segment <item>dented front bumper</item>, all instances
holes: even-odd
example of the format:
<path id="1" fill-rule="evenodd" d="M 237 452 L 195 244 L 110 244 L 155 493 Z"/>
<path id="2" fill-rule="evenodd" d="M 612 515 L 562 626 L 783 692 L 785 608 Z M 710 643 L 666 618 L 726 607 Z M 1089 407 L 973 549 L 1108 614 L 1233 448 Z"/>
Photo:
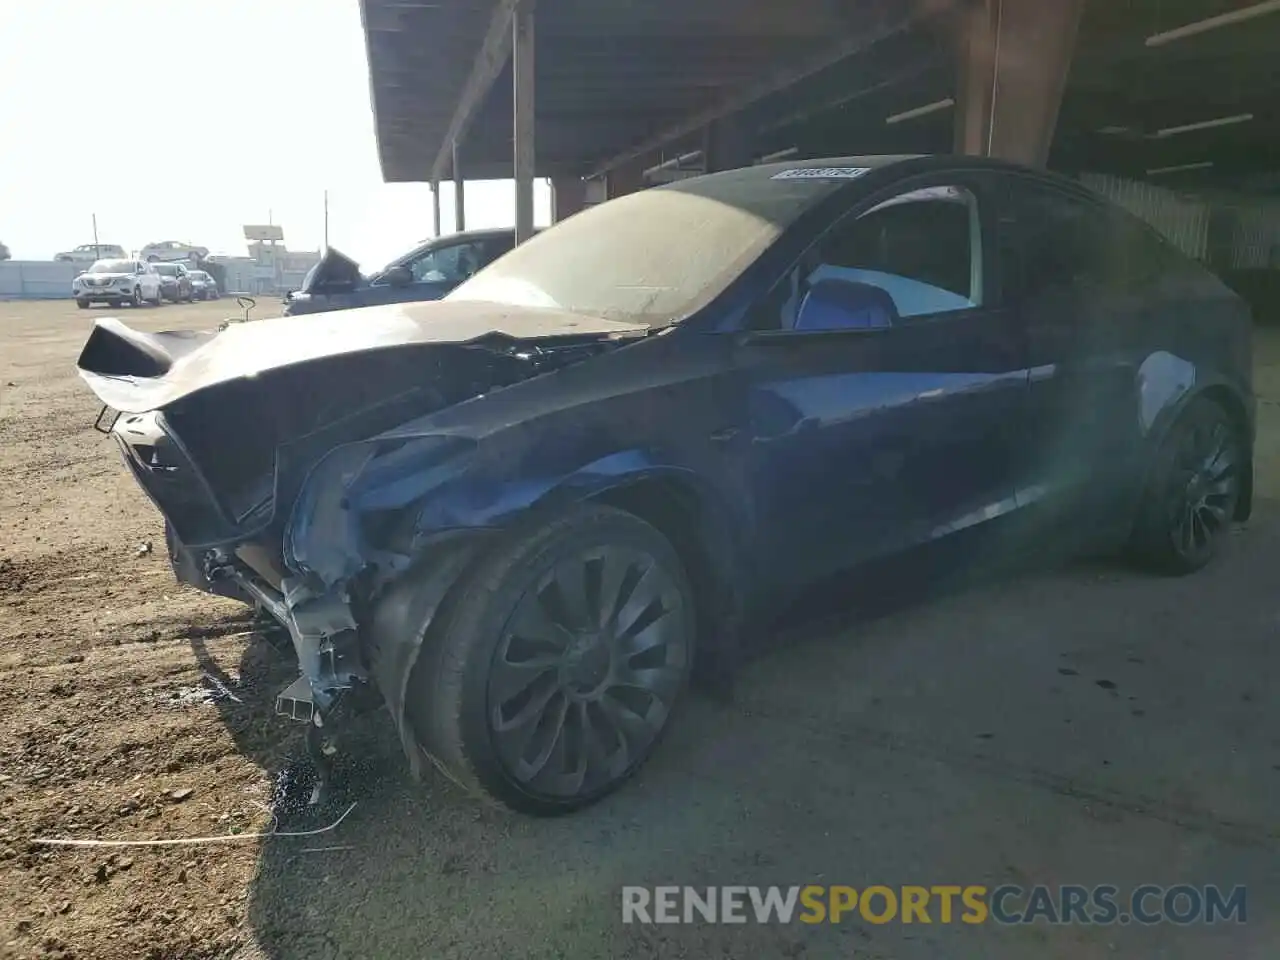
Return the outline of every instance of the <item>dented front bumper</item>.
<path id="1" fill-rule="evenodd" d="M 326 589 L 309 588 L 300 578 L 285 577 L 277 586 L 243 560 L 243 555 L 256 559 L 254 549 L 190 551 L 169 534 L 170 557 L 177 578 L 206 591 L 240 598 L 270 616 L 288 632 L 298 661 L 299 677 L 276 696 L 276 715 L 322 728 L 343 696 L 362 687 L 375 686 L 390 713 L 413 774 L 419 775 L 423 768 L 412 719 L 412 685 L 415 665 L 430 645 L 444 599 L 486 543 L 488 534 L 480 530 L 445 534 L 434 539 L 417 563 L 392 580 L 355 587 L 345 581 Z"/>

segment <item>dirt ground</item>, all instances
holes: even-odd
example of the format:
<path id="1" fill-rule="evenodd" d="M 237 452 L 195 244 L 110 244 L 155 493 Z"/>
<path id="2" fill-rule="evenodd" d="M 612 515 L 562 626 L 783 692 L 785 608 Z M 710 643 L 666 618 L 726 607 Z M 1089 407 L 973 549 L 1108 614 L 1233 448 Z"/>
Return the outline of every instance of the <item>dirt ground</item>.
<path id="1" fill-rule="evenodd" d="M 93 424 L 98 408 L 72 367 L 93 317 L 116 312 L 150 330 L 207 327 L 236 310 L 228 301 L 139 311 L 77 310 L 71 302 L 0 303 L 0 717 L 0 957 L 203 958 L 829 957 L 916 958 L 1275 957 L 1279 948 L 1280 704 L 1273 694 L 1280 615 L 1280 335 L 1258 336 L 1260 509 L 1216 566 L 1189 580 L 1160 580 L 1098 563 L 1026 574 L 878 618 L 806 632 L 749 664 L 732 707 L 693 700 L 660 754 L 624 792 L 578 816 L 549 822 L 506 815 L 461 798 L 444 782 L 411 783 L 384 718 L 374 715 L 360 732 L 371 758 L 352 773 L 356 808 L 336 831 L 310 838 L 119 850 L 38 847 L 33 838 L 173 838 L 257 832 L 272 827 L 278 783 L 298 750 L 297 729 L 272 718 L 272 699 L 292 671 L 236 606 L 176 586 L 166 565 L 160 521 Z M 1216 927 L 874 926 L 858 921 L 816 927 L 624 926 L 619 908 L 622 884 L 1000 883 L 1247 884 L 1249 923 Z M 282 825 L 295 830 L 322 823 L 291 813 Z"/>

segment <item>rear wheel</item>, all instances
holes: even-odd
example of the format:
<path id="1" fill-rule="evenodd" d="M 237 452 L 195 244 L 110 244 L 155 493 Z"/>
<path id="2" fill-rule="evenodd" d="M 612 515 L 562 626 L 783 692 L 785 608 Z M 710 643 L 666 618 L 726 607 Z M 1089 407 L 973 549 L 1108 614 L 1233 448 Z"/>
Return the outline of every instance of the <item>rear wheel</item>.
<path id="1" fill-rule="evenodd" d="M 1202 568 L 1213 558 L 1232 521 L 1240 499 L 1247 456 L 1239 432 L 1222 406 L 1210 399 L 1195 399 L 1169 431 L 1157 454 L 1136 525 L 1133 544 L 1139 557 L 1155 568 L 1171 574 L 1186 574 Z"/>
<path id="2" fill-rule="evenodd" d="M 693 602 L 687 578 L 677 553 L 660 533 L 639 518 L 612 508 L 590 504 L 500 545 L 460 584 L 423 651 L 411 685 L 410 716 L 425 749 L 463 785 L 481 791 L 522 812 L 550 815 L 577 810 L 618 788 L 643 764 L 661 738 L 688 678 L 694 643 Z"/>

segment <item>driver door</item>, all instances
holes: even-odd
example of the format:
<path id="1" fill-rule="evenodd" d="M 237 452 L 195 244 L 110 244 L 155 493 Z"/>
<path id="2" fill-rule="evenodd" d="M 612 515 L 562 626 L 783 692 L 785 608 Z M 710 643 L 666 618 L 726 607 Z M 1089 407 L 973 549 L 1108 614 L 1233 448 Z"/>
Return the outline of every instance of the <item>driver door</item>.
<path id="1" fill-rule="evenodd" d="M 1016 318 L 1001 305 L 994 281 L 993 230 L 979 183 L 951 176 L 918 181 L 911 189 L 844 217 L 817 239 L 755 313 L 754 330 L 741 338 L 736 365 L 742 388 L 743 434 L 740 447 L 754 496 L 761 554 L 773 568 L 767 580 L 800 588 L 874 559 L 947 542 L 973 550 L 998 519 L 1013 510 L 1016 451 L 1028 390 L 1025 338 Z M 816 329 L 803 304 L 810 285 L 846 283 L 892 302 L 883 324 L 865 325 L 865 318 L 851 314 L 845 329 L 828 309 Z"/>

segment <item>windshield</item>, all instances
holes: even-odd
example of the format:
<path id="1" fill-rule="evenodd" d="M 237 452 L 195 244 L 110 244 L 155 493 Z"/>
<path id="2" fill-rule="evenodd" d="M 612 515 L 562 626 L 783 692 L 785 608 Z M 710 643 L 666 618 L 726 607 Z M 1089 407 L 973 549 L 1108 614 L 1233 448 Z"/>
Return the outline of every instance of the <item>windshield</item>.
<path id="1" fill-rule="evenodd" d="M 177 266 L 170 264 L 155 264 L 154 266 L 156 271 L 161 274 L 167 276 L 175 276 L 179 275 L 179 269 Z"/>
<path id="2" fill-rule="evenodd" d="M 205 273 L 198 271 L 190 271 L 188 275 L 194 281 L 205 282 L 208 278 Z"/>
<path id="3" fill-rule="evenodd" d="M 841 186 L 838 180 L 804 179 L 772 179 L 758 168 L 744 168 L 642 191 L 586 210 L 525 242 L 449 294 L 447 298 L 559 309 L 606 318 L 661 324 L 683 319 L 712 300 L 765 251 L 791 222 Z"/>
<path id="4" fill-rule="evenodd" d="M 125 260 L 99 260 L 92 264 L 87 273 L 133 273 L 135 268 L 134 262 Z"/>

